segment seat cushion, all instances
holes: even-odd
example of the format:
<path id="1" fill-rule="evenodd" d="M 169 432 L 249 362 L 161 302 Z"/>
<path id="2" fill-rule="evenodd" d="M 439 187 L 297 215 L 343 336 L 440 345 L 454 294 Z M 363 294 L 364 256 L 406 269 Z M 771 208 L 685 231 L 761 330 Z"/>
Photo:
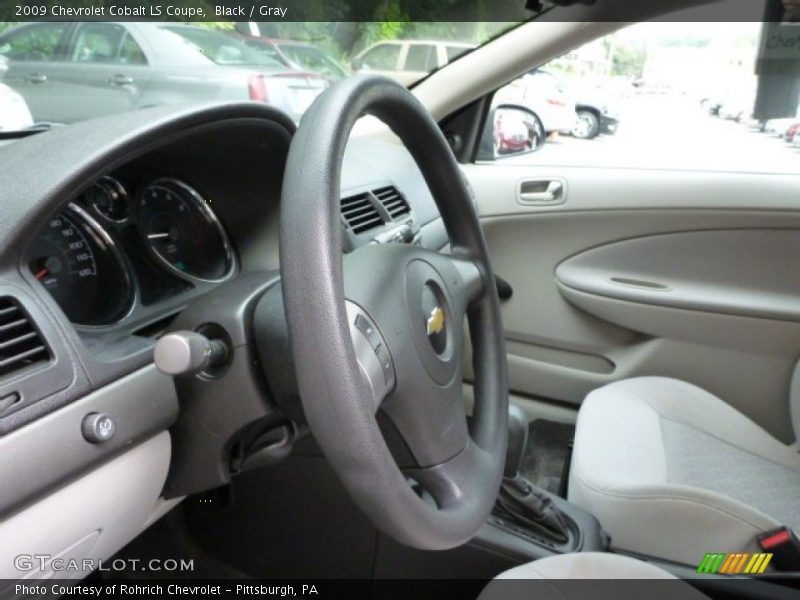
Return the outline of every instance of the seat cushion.
<path id="1" fill-rule="evenodd" d="M 579 412 L 569 483 L 568 499 L 595 515 L 612 538 L 613 547 L 696 566 L 708 551 L 732 552 L 753 550 L 756 534 L 783 524 L 800 530 L 800 456 L 722 400 L 691 384 L 669 378 L 645 377 L 618 381 L 590 393 Z"/>
<path id="2" fill-rule="evenodd" d="M 552 556 L 524 564 L 501 573 L 495 579 L 676 579 L 673 575 L 646 562 L 617 554 L 594 552 L 586 552 Z"/>
<path id="3" fill-rule="evenodd" d="M 485 587 L 478 600 L 615 600 L 622 598 L 646 596 L 650 600 L 700 600 L 708 598 L 669 573 L 645 562 L 616 554 L 604 553 L 576 553 L 549 557 L 516 567 L 502 573 Z M 644 580 L 664 580 L 658 584 L 633 581 Z M 606 581 L 581 582 L 587 579 Z"/>

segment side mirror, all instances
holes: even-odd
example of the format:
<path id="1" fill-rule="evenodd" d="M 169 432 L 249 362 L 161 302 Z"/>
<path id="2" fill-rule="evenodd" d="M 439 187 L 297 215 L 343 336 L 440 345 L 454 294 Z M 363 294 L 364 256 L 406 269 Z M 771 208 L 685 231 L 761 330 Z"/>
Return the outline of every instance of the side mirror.
<path id="1" fill-rule="evenodd" d="M 478 160 L 494 160 L 510 156 L 530 153 L 539 150 L 544 144 L 546 140 L 546 133 L 539 117 L 529 109 L 514 105 L 500 105 L 490 109 L 482 135 L 479 150 L 477 156 Z"/>

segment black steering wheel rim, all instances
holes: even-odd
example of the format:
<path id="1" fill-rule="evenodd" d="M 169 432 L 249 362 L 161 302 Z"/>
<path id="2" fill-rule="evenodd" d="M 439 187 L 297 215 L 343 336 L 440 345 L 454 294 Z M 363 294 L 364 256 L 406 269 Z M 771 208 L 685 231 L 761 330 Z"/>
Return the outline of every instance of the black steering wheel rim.
<path id="1" fill-rule="evenodd" d="M 417 99 L 399 84 L 382 77 L 353 77 L 339 82 L 316 100 L 302 119 L 289 151 L 282 195 L 280 248 L 283 295 L 299 389 L 307 421 L 317 442 L 351 496 L 379 528 L 402 543 L 424 549 L 446 549 L 462 544 L 474 535 L 490 513 L 502 476 L 506 439 L 508 395 L 503 331 L 493 274 L 486 246 L 468 187 L 440 129 Z M 348 271 L 382 264 L 395 269 L 399 275 L 388 280 L 392 285 L 421 264 L 453 296 L 454 332 L 467 316 L 473 347 L 475 405 L 466 443 L 440 450 L 441 464 L 427 463 L 401 470 L 389 450 L 377 424 L 374 407 L 368 405 L 369 390 L 357 363 L 346 305 L 346 280 L 364 280 L 347 274 L 342 261 L 342 229 L 340 211 L 340 174 L 346 144 L 355 121 L 367 113 L 380 119 L 398 135 L 418 165 L 439 208 L 452 244 L 452 256 L 406 247 L 372 247 L 348 259 Z M 399 319 L 384 331 L 385 344 L 394 352 L 398 383 L 395 392 L 400 397 L 404 380 L 402 369 L 414 362 L 407 337 Z M 443 410 L 449 415 L 463 409 L 463 403 L 453 395 L 461 386 L 460 361 L 454 379 L 439 389 L 449 394 Z M 416 478 L 431 495 L 427 501 L 410 487 L 408 477 Z M 416 437 L 424 445 L 430 432 L 423 419 L 410 419 L 426 430 Z M 393 400 L 396 411 L 410 411 L 404 398 Z M 453 439 L 459 444 L 459 425 L 454 417 Z M 434 394 L 443 380 L 427 386 Z M 461 348 L 456 348 L 453 360 L 458 362 Z M 397 302 L 390 312 L 402 310 Z"/>

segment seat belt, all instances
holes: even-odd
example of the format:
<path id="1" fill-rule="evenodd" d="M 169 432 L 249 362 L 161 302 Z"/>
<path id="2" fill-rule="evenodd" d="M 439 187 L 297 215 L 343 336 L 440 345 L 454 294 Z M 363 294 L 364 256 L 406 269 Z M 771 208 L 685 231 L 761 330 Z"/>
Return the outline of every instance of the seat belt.
<path id="1" fill-rule="evenodd" d="M 757 541 L 760 548 L 766 553 L 773 554 L 771 563 L 779 572 L 800 572 L 800 541 L 795 533 L 789 527 L 783 526 L 778 528 L 762 533 L 757 536 Z"/>

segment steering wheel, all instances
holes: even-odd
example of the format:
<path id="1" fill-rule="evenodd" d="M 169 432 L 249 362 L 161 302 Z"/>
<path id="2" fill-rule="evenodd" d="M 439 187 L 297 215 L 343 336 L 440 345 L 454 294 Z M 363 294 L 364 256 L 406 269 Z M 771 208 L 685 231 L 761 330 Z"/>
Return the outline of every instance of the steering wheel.
<path id="1" fill-rule="evenodd" d="M 380 529 L 402 543 L 422 549 L 445 549 L 460 545 L 475 535 L 491 511 L 501 481 L 507 434 L 507 379 L 503 331 L 495 283 L 486 246 L 467 184 L 441 131 L 418 100 L 402 86 L 386 78 L 369 76 L 348 78 L 334 85 L 314 102 L 300 123 L 290 149 L 282 193 L 280 257 L 284 302 L 299 390 L 305 415 L 313 436 L 352 498 Z M 344 151 L 354 122 L 366 113 L 380 119 L 398 135 L 418 165 L 437 204 L 452 244 L 451 255 L 402 244 L 368 244 L 343 257 L 340 206 L 340 177 Z M 472 419 L 468 425 L 462 390 L 463 322 L 467 317 L 473 349 L 475 399 Z"/>

